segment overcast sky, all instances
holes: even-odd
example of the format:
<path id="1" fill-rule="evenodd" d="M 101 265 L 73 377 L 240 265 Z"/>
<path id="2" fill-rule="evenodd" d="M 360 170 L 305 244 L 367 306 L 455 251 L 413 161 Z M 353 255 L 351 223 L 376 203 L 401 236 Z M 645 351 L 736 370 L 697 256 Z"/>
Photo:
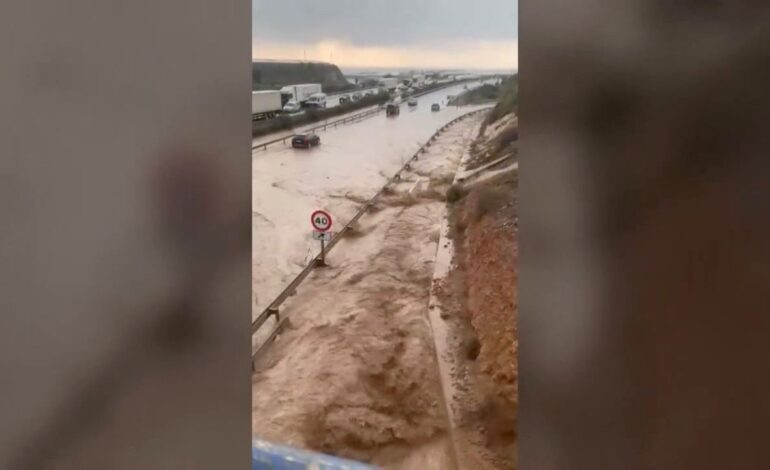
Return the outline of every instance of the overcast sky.
<path id="1" fill-rule="evenodd" d="M 252 56 L 261 59 L 301 59 L 331 61 L 343 67 L 401 67 L 518 68 L 518 0 L 252 0 Z"/>

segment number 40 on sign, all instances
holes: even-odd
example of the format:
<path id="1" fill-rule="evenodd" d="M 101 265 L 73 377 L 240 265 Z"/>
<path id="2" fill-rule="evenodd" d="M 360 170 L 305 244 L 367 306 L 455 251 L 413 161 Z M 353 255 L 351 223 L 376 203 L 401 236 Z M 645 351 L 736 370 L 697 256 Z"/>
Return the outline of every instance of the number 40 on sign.
<path id="1" fill-rule="evenodd" d="M 330 214 L 325 211 L 321 210 L 315 210 L 311 215 L 311 224 L 314 229 L 320 232 L 327 232 L 331 228 L 332 224 L 332 218 Z"/>
<path id="2" fill-rule="evenodd" d="M 330 241 L 331 239 L 331 234 L 330 230 L 332 225 L 332 218 L 330 214 L 322 210 L 316 210 L 311 215 L 311 224 L 314 230 L 313 233 L 313 238 L 321 241 L 321 250 L 319 259 L 317 261 L 317 266 L 325 266 L 325 242 Z"/>

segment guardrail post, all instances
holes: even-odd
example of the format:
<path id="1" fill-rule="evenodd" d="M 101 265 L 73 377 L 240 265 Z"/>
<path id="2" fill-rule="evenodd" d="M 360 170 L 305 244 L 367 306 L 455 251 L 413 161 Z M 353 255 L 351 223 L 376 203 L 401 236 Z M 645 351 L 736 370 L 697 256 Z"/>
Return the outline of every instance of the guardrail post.
<path id="1" fill-rule="evenodd" d="M 280 316 L 279 309 L 275 307 L 269 307 L 267 310 L 269 314 L 274 316 L 276 320 L 276 322 L 279 322 L 280 320 Z"/>

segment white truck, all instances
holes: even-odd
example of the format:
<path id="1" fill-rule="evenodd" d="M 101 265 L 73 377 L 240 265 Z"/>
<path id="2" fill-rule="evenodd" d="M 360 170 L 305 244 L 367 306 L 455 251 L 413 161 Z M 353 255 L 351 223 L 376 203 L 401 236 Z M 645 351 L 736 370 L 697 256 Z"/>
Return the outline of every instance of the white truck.
<path id="1" fill-rule="evenodd" d="M 282 109 L 281 92 L 277 90 L 268 90 L 264 91 L 252 91 L 252 102 L 251 106 L 252 120 L 254 121 L 274 118 Z"/>
<path id="2" fill-rule="evenodd" d="M 384 86 L 386 90 L 391 91 L 395 90 L 399 83 L 399 80 L 396 78 L 383 78 L 380 80 L 380 84 Z"/>
<path id="3" fill-rule="evenodd" d="M 296 84 L 294 85 L 288 85 L 283 87 L 280 91 L 282 98 L 282 103 L 284 104 L 290 100 L 293 100 L 302 105 L 313 95 L 323 92 L 321 84 Z"/>

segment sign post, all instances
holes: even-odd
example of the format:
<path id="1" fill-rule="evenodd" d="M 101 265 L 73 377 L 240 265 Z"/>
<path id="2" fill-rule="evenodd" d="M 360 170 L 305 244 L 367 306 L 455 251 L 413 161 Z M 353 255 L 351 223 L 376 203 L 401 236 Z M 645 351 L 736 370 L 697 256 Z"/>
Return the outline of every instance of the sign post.
<path id="1" fill-rule="evenodd" d="M 318 259 L 317 266 L 322 267 L 326 266 L 325 261 L 325 242 L 331 240 L 331 234 L 329 231 L 332 225 L 332 218 L 330 214 L 322 210 L 316 210 L 311 215 L 311 224 L 314 229 L 313 238 L 320 240 L 321 244 L 321 249 L 320 258 Z"/>

